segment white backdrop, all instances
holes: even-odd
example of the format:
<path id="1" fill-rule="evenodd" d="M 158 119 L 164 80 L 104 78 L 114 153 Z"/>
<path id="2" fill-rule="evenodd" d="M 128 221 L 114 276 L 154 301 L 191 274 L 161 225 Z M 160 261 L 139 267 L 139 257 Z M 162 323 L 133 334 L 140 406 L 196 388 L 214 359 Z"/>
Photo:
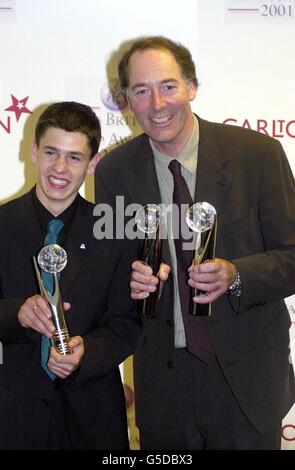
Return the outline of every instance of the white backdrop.
<path id="1" fill-rule="evenodd" d="M 276 137 L 283 144 L 293 170 L 295 172 L 295 62 L 293 57 L 295 40 L 295 0 L 183 0 L 179 2 L 152 0 L 144 4 L 134 0 L 53 0 L 0 0 L 0 203 L 23 193 L 30 188 L 34 178 L 33 167 L 27 162 L 36 119 L 45 105 L 58 100 L 77 100 L 91 105 L 101 119 L 104 139 L 102 149 L 116 145 L 139 131 L 133 117 L 123 103 L 119 107 L 113 99 L 106 82 L 116 78 L 116 60 L 118 49 L 122 49 L 126 42 L 140 35 L 151 34 L 162 34 L 184 43 L 191 51 L 196 64 L 201 85 L 193 106 L 194 111 L 206 119 L 249 127 Z M 295 409 L 285 418 L 282 433 L 282 448 L 295 450 Z M 93 181 L 88 179 L 82 191 L 88 198 L 93 199 Z M 293 297 L 287 300 L 293 324 L 295 321 L 295 301 Z M 130 409 L 132 409 L 132 391 L 128 388 L 130 399 Z M 291 339 L 295 342 L 294 325 L 291 330 Z M 130 426 L 135 423 L 130 413 Z"/>

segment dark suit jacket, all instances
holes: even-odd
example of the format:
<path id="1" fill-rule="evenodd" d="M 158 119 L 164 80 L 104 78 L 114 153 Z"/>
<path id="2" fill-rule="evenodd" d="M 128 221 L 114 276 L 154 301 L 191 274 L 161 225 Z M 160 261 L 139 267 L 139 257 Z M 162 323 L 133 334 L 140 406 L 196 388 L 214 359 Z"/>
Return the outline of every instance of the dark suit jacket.
<path id="1" fill-rule="evenodd" d="M 128 447 L 125 402 L 118 365 L 128 356 L 133 353 L 140 330 L 134 302 L 130 300 L 128 281 L 131 260 L 138 257 L 135 243 L 127 244 L 123 241 L 97 241 L 93 236 L 93 205 L 79 196 L 78 206 L 65 245 L 68 257 L 68 263 L 61 277 L 61 291 L 63 300 L 71 303 L 71 310 L 66 314 L 70 336 L 81 335 L 85 342 L 85 355 L 79 369 L 62 383 L 64 394 L 65 413 L 74 449 L 119 449 Z M 0 339 L 3 345 L 3 363 L 0 367 L 0 449 L 45 448 L 52 406 L 54 384 L 40 367 L 40 333 L 20 327 L 17 316 L 19 307 L 25 299 L 39 292 L 31 257 L 37 254 L 43 244 L 43 235 L 37 222 L 31 194 L 22 197 L 0 207 Z"/>
<path id="2" fill-rule="evenodd" d="M 200 135 L 195 201 L 207 201 L 215 206 L 218 216 L 218 228 L 216 257 L 233 260 L 241 274 L 242 284 L 242 294 L 239 305 L 236 298 L 230 301 L 226 294 L 213 303 L 212 316 L 206 319 L 208 329 L 213 346 L 225 376 L 229 383 L 236 398 L 248 418 L 259 431 L 266 432 L 286 414 L 294 401 L 294 373 L 289 361 L 289 336 L 290 318 L 283 299 L 295 293 L 295 189 L 294 180 L 284 152 L 279 142 L 262 134 L 237 127 L 212 123 L 199 119 Z M 134 359 L 137 422 L 144 432 L 152 432 L 168 393 L 173 372 L 173 352 L 174 342 L 173 319 L 173 285 L 171 277 L 165 284 L 161 308 L 158 318 L 145 320 L 145 331 L 139 343 Z M 125 204 L 137 202 L 141 204 L 161 202 L 153 155 L 147 136 L 143 134 L 115 150 L 105 157 L 96 168 L 96 201 L 107 200 L 114 204 L 116 195 L 125 195 Z M 163 244 L 166 253 L 165 262 L 171 262 L 167 242 Z"/>

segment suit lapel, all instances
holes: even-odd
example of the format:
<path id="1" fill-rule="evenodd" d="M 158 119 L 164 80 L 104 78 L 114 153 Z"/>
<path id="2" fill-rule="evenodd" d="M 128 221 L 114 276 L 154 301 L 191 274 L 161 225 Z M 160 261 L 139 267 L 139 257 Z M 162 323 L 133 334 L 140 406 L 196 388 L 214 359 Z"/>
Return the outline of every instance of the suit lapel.
<path id="1" fill-rule="evenodd" d="M 42 248 L 43 242 L 43 236 L 41 227 L 37 219 L 32 197 L 32 190 L 19 199 L 19 202 L 10 215 L 12 223 L 16 223 L 16 230 L 18 242 L 15 246 L 15 250 L 19 251 L 20 256 L 15 256 L 16 261 L 18 259 L 25 264 L 27 263 L 25 253 L 30 253 L 30 256 L 37 256 L 38 250 Z"/>
<path id="2" fill-rule="evenodd" d="M 135 201 L 142 205 L 149 204 L 161 204 L 161 198 L 158 180 L 155 165 L 153 153 L 147 136 L 143 135 L 141 145 L 132 169 L 132 173 L 130 173 L 129 183 L 130 199 L 131 201 Z M 171 257 L 167 239 L 163 239 L 162 254 L 163 261 L 171 265 Z"/>
<path id="3" fill-rule="evenodd" d="M 155 164 L 154 156 L 148 138 L 144 134 L 144 139 L 143 144 L 140 149 L 134 170 L 137 174 L 132 179 L 132 183 L 131 187 L 133 192 L 131 200 L 135 200 L 142 204 L 161 204 L 161 197 L 158 179 Z M 171 258 L 169 246 L 167 238 L 164 238 L 162 244 L 162 258 L 165 263 L 171 265 Z M 136 199 L 133 197 L 136 196 Z"/>
<path id="4" fill-rule="evenodd" d="M 11 268 L 13 275 L 13 289 L 17 292 L 19 297 L 25 297 L 38 291 L 37 281 L 34 272 L 32 256 L 37 256 L 43 244 L 41 227 L 36 219 L 36 214 L 32 198 L 31 190 L 23 196 L 13 201 L 9 211 L 6 229 L 9 235 L 6 241 L 7 245 L 6 247 L 8 259 L 8 264 Z"/>
<path id="5" fill-rule="evenodd" d="M 128 189 L 130 192 L 130 200 L 135 201 L 141 205 L 150 204 L 161 204 L 161 199 L 158 181 L 155 167 L 154 158 L 147 136 L 143 135 L 142 143 L 133 165 L 133 167 L 130 171 L 130 177 L 128 183 Z"/>
<path id="6" fill-rule="evenodd" d="M 65 242 L 64 247 L 67 253 L 67 264 L 62 274 L 60 283 L 62 292 L 65 293 L 70 287 L 78 274 L 81 265 L 89 249 L 93 239 L 92 232 L 93 228 L 89 222 L 89 205 L 79 194 L 78 196 L 79 200 L 77 209 L 74 215 L 70 230 L 67 238 Z"/>
<path id="7" fill-rule="evenodd" d="M 218 215 L 223 209 L 226 195 L 232 180 L 232 174 L 226 167 L 226 163 L 229 157 L 221 152 L 221 145 L 219 148 L 218 128 L 213 124 L 198 118 L 200 126 L 200 134 L 198 158 L 197 177 L 195 196 L 195 202 L 204 201 L 208 202 L 214 206 Z"/>

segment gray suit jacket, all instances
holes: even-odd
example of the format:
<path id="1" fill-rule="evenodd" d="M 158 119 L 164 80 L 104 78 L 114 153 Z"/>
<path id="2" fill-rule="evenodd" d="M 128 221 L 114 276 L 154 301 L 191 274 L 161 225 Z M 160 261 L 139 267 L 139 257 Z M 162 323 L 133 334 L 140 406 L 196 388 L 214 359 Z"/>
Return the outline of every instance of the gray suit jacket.
<path id="1" fill-rule="evenodd" d="M 207 201 L 215 206 L 218 216 L 218 228 L 216 257 L 233 260 L 241 274 L 242 284 L 242 295 L 239 304 L 232 306 L 226 294 L 213 303 L 212 317 L 206 319 L 211 341 L 226 378 L 236 398 L 248 418 L 259 431 L 266 432 L 286 414 L 294 401 L 294 373 L 289 361 L 289 336 L 290 318 L 283 299 L 295 293 L 295 184 L 287 159 L 279 142 L 259 133 L 233 126 L 212 123 L 199 119 L 200 135 L 195 201 Z M 145 320 L 145 331 L 135 353 L 135 381 L 137 422 L 144 432 L 152 432 L 168 393 L 173 372 L 173 284 L 171 277 L 165 284 L 159 318 Z M 141 204 L 160 203 L 160 195 L 152 151 L 147 136 L 143 134 L 113 151 L 103 159 L 97 167 L 96 176 L 96 200 L 115 204 L 115 195 L 125 195 L 125 205 L 136 202 Z M 164 243 L 165 261 L 169 263 L 169 247 Z"/>

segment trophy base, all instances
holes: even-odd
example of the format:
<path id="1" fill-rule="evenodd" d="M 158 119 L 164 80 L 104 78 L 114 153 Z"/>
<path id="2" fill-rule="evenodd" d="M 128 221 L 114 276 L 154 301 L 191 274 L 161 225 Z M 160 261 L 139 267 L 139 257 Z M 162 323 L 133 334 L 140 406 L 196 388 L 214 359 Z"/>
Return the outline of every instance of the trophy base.
<path id="1" fill-rule="evenodd" d="M 193 301 L 193 297 L 194 297 L 201 294 L 201 292 L 194 289 L 191 295 L 190 306 L 189 312 L 191 316 L 206 317 L 211 316 L 211 303 L 207 304 L 198 304 Z M 207 294 L 202 294 L 205 295 Z"/>
<path id="2" fill-rule="evenodd" d="M 150 296 L 140 302 L 140 314 L 143 319 L 146 318 L 156 318 L 158 315 L 159 310 L 160 298 L 159 290 L 157 287 L 157 290 L 149 295 Z"/>
<path id="3" fill-rule="evenodd" d="M 68 345 L 70 338 L 69 334 L 67 330 L 61 330 L 55 332 L 52 337 L 52 343 L 53 345 L 61 355 L 71 354 L 72 351 Z"/>

